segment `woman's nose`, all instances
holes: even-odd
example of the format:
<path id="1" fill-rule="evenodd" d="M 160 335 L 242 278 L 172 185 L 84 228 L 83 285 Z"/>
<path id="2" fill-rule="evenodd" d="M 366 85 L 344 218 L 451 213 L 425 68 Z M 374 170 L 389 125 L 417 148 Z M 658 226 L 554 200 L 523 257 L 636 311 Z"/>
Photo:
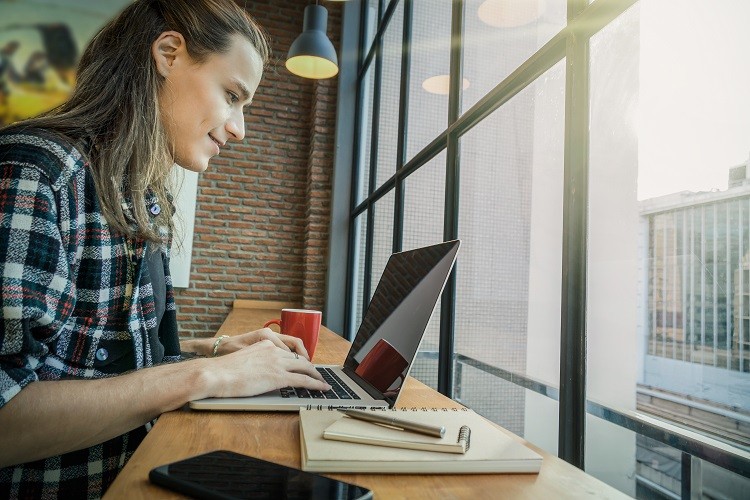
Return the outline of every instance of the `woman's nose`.
<path id="1" fill-rule="evenodd" d="M 241 110 L 234 111 L 227 122 L 226 127 L 227 132 L 233 137 L 240 142 L 244 138 L 245 134 L 245 130 L 244 115 L 243 111 Z"/>

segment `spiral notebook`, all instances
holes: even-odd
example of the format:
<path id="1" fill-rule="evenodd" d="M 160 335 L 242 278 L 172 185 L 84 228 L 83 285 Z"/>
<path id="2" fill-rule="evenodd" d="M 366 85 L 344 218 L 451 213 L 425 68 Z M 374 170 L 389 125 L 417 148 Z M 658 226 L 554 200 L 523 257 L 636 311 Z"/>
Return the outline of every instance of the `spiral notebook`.
<path id="1" fill-rule="evenodd" d="M 422 423 L 445 426 L 444 446 L 455 445 L 458 441 L 466 453 L 452 453 L 407 447 L 407 440 L 413 442 L 415 436 L 431 439 L 425 436 L 384 428 L 391 443 L 367 443 L 378 429 L 363 430 L 359 425 L 354 439 L 341 440 L 323 436 L 328 429 L 336 430 L 341 420 L 352 420 L 340 412 L 324 408 L 309 407 L 300 411 L 301 469 L 313 472 L 390 473 L 537 473 L 541 467 L 542 457 L 515 438 L 471 410 L 467 409 L 370 409 L 366 411 L 391 412 L 401 420 L 413 419 Z M 461 444 L 460 434 L 462 427 L 464 438 Z M 365 422 L 358 422 L 363 425 L 378 426 Z M 395 438 L 393 433 L 399 433 Z"/>
<path id="2" fill-rule="evenodd" d="M 326 439 L 388 447 L 464 454 L 470 448 L 471 436 L 471 428 L 467 425 L 461 425 L 457 433 L 452 429 L 447 430 L 445 436 L 440 438 L 394 428 L 348 417 L 344 417 L 336 421 L 324 430 L 323 437 Z M 420 417 L 415 411 L 414 414 L 400 420 L 424 423 L 423 419 L 410 417 Z M 388 411 L 379 413 L 398 414 L 397 412 Z"/>

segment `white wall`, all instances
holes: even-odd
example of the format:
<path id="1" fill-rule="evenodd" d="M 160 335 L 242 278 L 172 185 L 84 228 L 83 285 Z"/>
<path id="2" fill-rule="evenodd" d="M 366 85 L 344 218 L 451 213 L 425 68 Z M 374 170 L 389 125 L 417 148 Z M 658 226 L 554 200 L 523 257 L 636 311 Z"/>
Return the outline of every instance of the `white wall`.
<path id="1" fill-rule="evenodd" d="M 170 269 L 174 288 L 185 288 L 189 286 L 196 206 L 198 174 L 181 168 L 175 165 L 173 169 L 173 183 L 176 187 L 174 194 L 175 198 L 176 213 L 175 217 L 176 233 L 173 241 L 170 262 Z"/>

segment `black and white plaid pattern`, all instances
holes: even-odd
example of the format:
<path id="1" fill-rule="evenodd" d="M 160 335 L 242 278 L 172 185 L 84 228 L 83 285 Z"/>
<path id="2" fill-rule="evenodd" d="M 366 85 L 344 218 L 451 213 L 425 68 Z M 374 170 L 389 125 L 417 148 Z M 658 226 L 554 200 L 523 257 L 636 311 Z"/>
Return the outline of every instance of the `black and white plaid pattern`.
<path id="1" fill-rule="evenodd" d="M 0 409 L 28 384 L 37 380 L 82 379 L 101 378 L 153 365 L 147 329 L 156 325 L 157 320 L 148 266 L 145 260 L 146 242 L 138 240 L 131 244 L 134 250 L 131 262 L 123 235 L 111 230 L 101 212 L 89 166 L 80 152 L 60 138 L 41 131 L 0 134 L 0 312 Z M 148 425 L 91 448 L 9 468 L 0 469 L 0 498 L 35 497 L 95 498 L 101 496 L 148 431 Z M 165 361 L 179 360 L 179 350 L 174 299 L 168 265 L 170 235 L 162 230 L 166 288 L 166 309 L 160 325 L 159 337 L 165 348 Z M 129 275 L 133 282 L 129 301 L 126 289 Z M 160 201 L 152 197 L 148 201 L 150 210 Z"/>

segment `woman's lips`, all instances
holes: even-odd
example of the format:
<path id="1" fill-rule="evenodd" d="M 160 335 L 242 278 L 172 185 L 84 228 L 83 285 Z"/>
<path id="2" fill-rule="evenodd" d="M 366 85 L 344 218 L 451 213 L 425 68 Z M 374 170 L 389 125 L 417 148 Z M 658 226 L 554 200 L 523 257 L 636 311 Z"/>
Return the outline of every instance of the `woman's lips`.
<path id="1" fill-rule="evenodd" d="M 222 145 L 219 141 L 209 134 L 210 139 L 213 141 L 216 146 L 216 150 L 215 154 L 217 154 L 217 156 L 220 152 L 220 149 Z"/>

